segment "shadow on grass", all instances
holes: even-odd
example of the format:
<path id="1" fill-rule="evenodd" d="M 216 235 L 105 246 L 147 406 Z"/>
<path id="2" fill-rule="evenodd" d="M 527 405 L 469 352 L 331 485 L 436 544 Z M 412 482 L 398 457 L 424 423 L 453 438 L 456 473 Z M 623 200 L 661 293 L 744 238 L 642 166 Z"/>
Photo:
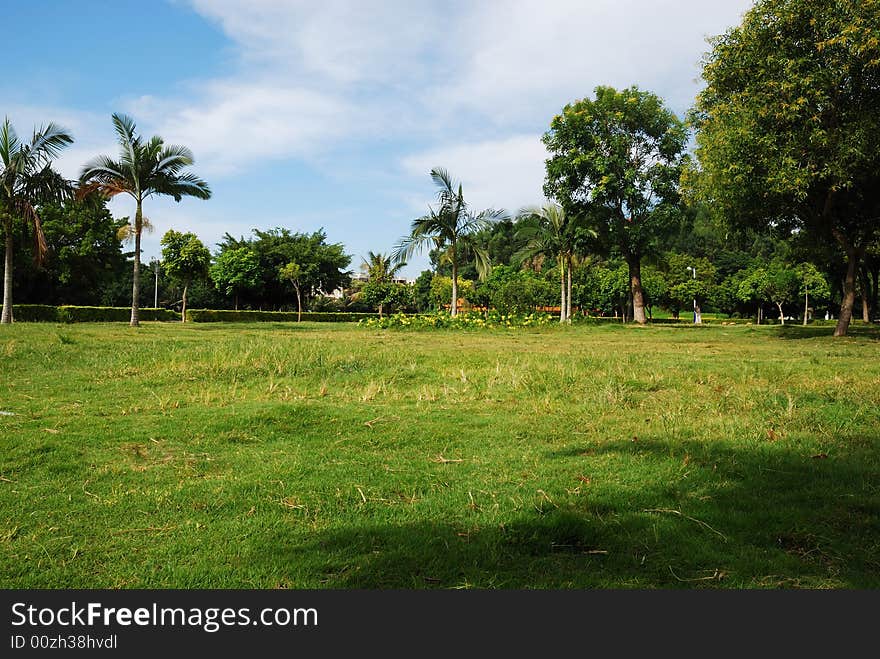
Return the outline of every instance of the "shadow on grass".
<path id="1" fill-rule="evenodd" d="M 588 446 L 579 452 L 547 455 L 562 470 L 584 472 L 578 497 L 538 498 L 508 517 L 475 507 L 450 521 L 431 519 L 383 523 L 373 520 L 365 503 L 363 522 L 316 533 L 306 541 L 278 532 L 252 547 L 251 559 L 294 586 L 302 573 L 330 588 L 724 588 L 880 588 L 880 499 L 877 448 L 880 438 L 876 432 L 846 442 L 851 452 L 828 448 L 828 456 L 779 442 L 744 450 L 722 443 L 645 441 Z M 598 458 L 640 463 L 645 480 L 602 483 L 588 479 L 591 460 Z"/>
<path id="2" fill-rule="evenodd" d="M 785 325 L 781 326 L 774 326 L 773 332 L 777 338 L 790 340 L 795 339 L 826 338 L 833 338 L 834 327 L 830 325 L 817 326 L 811 325 L 806 326 L 800 325 Z M 880 340 L 880 326 L 859 321 L 854 321 L 848 329 L 847 337 L 874 340 Z"/>

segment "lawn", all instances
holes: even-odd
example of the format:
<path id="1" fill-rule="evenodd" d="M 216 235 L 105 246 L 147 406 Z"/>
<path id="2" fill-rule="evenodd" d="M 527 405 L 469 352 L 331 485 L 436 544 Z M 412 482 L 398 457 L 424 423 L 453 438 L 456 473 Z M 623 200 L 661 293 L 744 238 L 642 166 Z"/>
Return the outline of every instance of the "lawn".
<path id="1" fill-rule="evenodd" d="M 5 588 L 696 588 L 880 588 L 880 331 L 861 325 L 846 339 L 832 339 L 829 327 L 585 327 L 479 331 L 377 331 L 341 324 L 189 325 L 150 323 L 135 331 L 121 324 L 18 324 L 0 327 L 0 412 L 0 501 L 0 585 Z"/>

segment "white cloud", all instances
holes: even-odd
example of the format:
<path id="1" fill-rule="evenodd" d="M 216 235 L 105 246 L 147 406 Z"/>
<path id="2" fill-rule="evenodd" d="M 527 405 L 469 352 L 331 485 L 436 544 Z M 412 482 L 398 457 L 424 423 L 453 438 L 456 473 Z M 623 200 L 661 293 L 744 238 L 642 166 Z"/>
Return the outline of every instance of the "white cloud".
<path id="1" fill-rule="evenodd" d="M 422 176 L 426 180 L 431 169 L 438 167 L 446 168 L 454 178 L 462 183 L 464 195 L 471 208 L 477 211 L 487 208 L 504 208 L 513 214 L 523 206 L 543 204 L 544 200 L 542 189 L 544 177 L 544 162 L 548 156 L 545 148 L 539 137 L 532 135 L 519 135 L 503 139 L 462 144 L 433 149 L 405 158 L 402 163 L 405 172 L 413 176 Z M 414 205 L 414 211 L 423 213 L 431 199 L 426 197 L 419 206 Z"/>
<path id="2" fill-rule="evenodd" d="M 558 111 L 566 102 L 589 95 L 597 84 L 625 87 L 635 84 L 664 96 L 673 107 L 683 108 L 689 105 L 697 88 L 698 60 L 707 47 L 705 38 L 739 22 L 740 15 L 752 2 L 746 0 L 561 0 L 509 0 L 503 3 L 474 3 L 475 10 L 463 18 L 463 49 L 458 73 L 433 93 L 435 99 L 480 112 L 498 124 L 521 121 Z"/>
<path id="3" fill-rule="evenodd" d="M 268 82 L 236 80 L 223 80 L 209 83 L 198 90 L 195 103 L 183 103 L 149 97 L 137 99 L 129 103 L 128 111 L 159 133 L 169 143 L 181 143 L 193 150 L 201 173 L 205 175 L 233 174 L 252 163 L 267 158 L 282 159 L 304 157 L 349 133 L 351 126 L 347 119 L 348 107 L 337 98 L 312 90 L 294 87 L 280 87 Z"/>

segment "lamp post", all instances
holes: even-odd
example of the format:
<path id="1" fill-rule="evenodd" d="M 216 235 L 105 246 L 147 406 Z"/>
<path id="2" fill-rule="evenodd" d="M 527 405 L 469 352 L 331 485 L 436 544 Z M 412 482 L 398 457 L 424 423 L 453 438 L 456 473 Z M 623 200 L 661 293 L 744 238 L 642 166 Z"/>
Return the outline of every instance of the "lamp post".
<path id="1" fill-rule="evenodd" d="M 158 260 L 154 262 L 154 271 L 155 275 L 154 286 L 154 308 L 158 308 L 158 290 L 159 264 Z"/>
<path id="2" fill-rule="evenodd" d="M 694 324 L 701 324 L 701 314 L 697 305 L 696 291 L 693 303 Z M 688 271 L 692 272 L 692 277 L 695 282 L 696 279 L 696 268 L 691 266 L 686 266 Z"/>

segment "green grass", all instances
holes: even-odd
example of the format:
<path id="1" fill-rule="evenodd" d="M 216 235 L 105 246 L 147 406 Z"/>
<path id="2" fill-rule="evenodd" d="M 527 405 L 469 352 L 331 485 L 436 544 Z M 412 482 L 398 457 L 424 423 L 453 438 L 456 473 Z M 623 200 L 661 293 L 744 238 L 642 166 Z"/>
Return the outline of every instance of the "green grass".
<path id="1" fill-rule="evenodd" d="M 121 325 L 17 325 L 0 327 L 0 410 L 15 414 L 0 417 L 0 585 L 5 588 L 275 588 L 675 588 L 880 588 L 880 332 L 857 326 L 849 339 L 831 339 L 828 327 L 622 327 L 617 325 L 506 331 L 372 331 L 350 326 L 305 323 L 245 325 L 147 324 L 137 332 Z"/>

